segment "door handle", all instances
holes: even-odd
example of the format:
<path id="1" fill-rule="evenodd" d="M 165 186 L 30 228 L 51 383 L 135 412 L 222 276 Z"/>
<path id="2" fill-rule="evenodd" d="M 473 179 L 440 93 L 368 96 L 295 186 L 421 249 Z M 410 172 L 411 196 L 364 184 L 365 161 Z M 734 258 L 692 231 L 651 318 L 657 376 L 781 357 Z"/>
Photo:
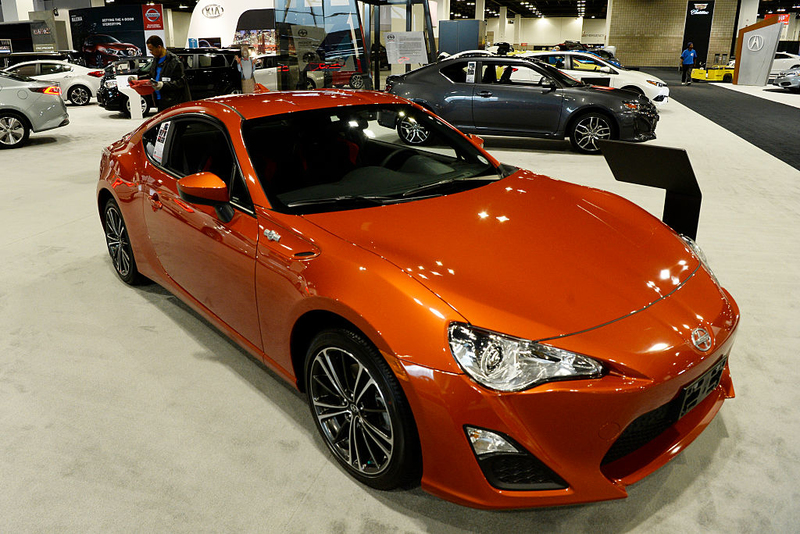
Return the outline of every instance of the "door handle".
<path id="1" fill-rule="evenodd" d="M 480 91 L 478 94 L 479 96 L 483 98 L 487 98 L 492 96 L 492 92 L 490 91 Z"/>
<path id="2" fill-rule="evenodd" d="M 162 202 L 160 201 L 159 196 L 157 192 L 155 192 L 151 194 L 149 198 L 153 211 L 155 211 L 162 208 L 163 206 Z"/>

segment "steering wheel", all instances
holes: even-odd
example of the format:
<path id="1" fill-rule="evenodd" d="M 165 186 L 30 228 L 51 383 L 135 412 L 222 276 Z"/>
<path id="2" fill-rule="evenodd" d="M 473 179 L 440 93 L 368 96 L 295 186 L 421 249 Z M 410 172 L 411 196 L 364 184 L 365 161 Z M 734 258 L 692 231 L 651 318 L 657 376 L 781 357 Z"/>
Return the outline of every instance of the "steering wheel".
<path id="1" fill-rule="evenodd" d="M 380 165 L 381 167 L 388 168 L 391 170 L 398 170 L 406 160 L 415 155 L 417 155 L 415 151 L 404 147 L 400 147 L 393 151 L 388 154 L 382 161 Z M 407 152 L 407 156 L 399 166 L 398 164 L 396 169 L 389 166 L 389 162 L 396 158 L 399 155 Z"/>

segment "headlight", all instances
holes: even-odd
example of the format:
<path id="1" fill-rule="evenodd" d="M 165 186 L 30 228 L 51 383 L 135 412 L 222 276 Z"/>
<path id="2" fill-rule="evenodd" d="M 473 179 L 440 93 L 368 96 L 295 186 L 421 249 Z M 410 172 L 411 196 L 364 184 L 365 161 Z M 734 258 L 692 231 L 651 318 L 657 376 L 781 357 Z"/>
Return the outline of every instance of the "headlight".
<path id="1" fill-rule="evenodd" d="M 667 85 L 663 82 L 656 81 L 654 80 L 649 80 L 648 78 L 647 83 L 648 83 L 657 87 L 663 87 Z"/>
<path id="2" fill-rule="evenodd" d="M 623 106 L 628 109 L 632 110 L 637 111 L 640 109 L 640 104 L 638 101 L 634 100 L 629 100 L 631 101 L 623 101 Z"/>
<path id="3" fill-rule="evenodd" d="M 104 86 L 107 88 L 110 88 L 117 87 L 117 80 L 115 79 L 109 79 L 104 82 Z"/>
<path id="4" fill-rule="evenodd" d="M 707 259 L 704 253 L 697 243 L 693 239 L 689 237 L 684 235 L 680 235 L 681 238 L 691 251 L 699 260 L 708 273 L 717 285 L 721 287 L 719 281 L 710 267 Z"/>
<path id="5" fill-rule="evenodd" d="M 569 379 L 598 377 L 602 374 L 603 368 L 600 363 L 586 356 L 531 341 L 489 331 L 461 323 L 451 323 L 448 333 L 451 352 L 463 370 L 473 379 L 485 387 L 501 391 L 521 391 L 549 381 Z"/>

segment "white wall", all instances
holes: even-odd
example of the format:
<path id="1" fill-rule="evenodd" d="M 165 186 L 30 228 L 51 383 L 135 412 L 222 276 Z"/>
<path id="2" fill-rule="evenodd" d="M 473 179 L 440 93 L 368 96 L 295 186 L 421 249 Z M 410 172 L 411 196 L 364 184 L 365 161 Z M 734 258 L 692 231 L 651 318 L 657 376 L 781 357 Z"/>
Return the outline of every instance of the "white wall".
<path id="1" fill-rule="evenodd" d="M 583 24 L 580 42 L 588 44 L 605 44 L 606 38 L 606 19 L 584 19 Z"/>
<path id="2" fill-rule="evenodd" d="M 584 20 L 579 18 L 522 18 L 519 41 L 526 43 L 530 46 L 539 45 L 553 45 L 568 40 L 581 41 L 584 25 Z M 487 19 L 487 31 L 493 31 L 496 41 L 500 33 L 500 18 L 495 18 Z M 505 35 L 507 39 L 514 35 L 514 24 L 506 23 Z M 602 30 L 595 30 L 593 25 L 593 32 L 605 32 L 605 20 L 600 20 L 603 26 L 598 26 Z M 599 19 L 588 19 L 594 23 Z M 602 42 L 602 38 L 600 41 L 590 41 L 593 42 Z"/>
<path id="3" fill-rule="evenodd" d="M 188 44 L 188 39 L 189 25 L 191 20 L 192 14 L 186 12 L 169 10 L 165 9 L 165 15 L 168 10 L 171 14 L 171 26 L 170 33 L 168 37 L 174 47 L 186 47 Z"/>

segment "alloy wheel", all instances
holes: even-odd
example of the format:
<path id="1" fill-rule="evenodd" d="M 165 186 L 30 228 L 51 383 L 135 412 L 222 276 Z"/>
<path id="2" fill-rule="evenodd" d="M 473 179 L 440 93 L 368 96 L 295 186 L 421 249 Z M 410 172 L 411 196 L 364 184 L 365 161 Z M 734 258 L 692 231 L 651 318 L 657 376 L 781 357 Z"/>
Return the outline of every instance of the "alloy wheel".
<path id="1" fill-rule="evenodd" d="M 606 119 L 598 115 L 589 115 L 578 120 L 574 128 L 574 137 L 575 143 L 580 150 L 587 152 L 597 152 L 599 148 L 596 143 L 599 140 L 610 139 L 612 134 L 611 127 Z"/>
<path id="2" fill-rule="evenodd" d="M 81 86 L 76 86 L 70 90 L 69 95 L 69 100 L 74 104 L 80 106 L 88 104 L 91 97 L 89 91 L 85 88 Z"/>
<path id="3" fill-rule="evenodd" d="M 371 372 L 351 353 L 339 347 L 326 346 L 317 351 L 311 362 L 309 380 L 309 392 L 313 412 L 327 444 L 341 462 L 364 477 L 375 477 L 384 472 L 391 462 L 395 443 L 395 432 L 384 394 Z"/>
<path id="4" fill-rule="evenodd" d="M 0 119 L 0 143 L 7 147 L 12 147 L 21 143 L 24 139 L 26 130 L 24 125 L 21 120 L 13 116 L 2 116 Z"/>
<path id="5" fill-rule="evenodd" d="M 117 206 L 110 203 L 106 208 L 105 213 L 105 232 L 108 249 L 115 269 L 121 278 L 125 280 L 130 277 L 132 270 L 132 251 L 124 222 Z"/>
<path id="6" fill-rule="evenodd" d="M 399 135 L 404 142 L 410 145 L 422 145 L 428 143 L 430 136 L 430 131 L 412 118 L 406 117 L 399 122 L 397 127 Z"/>

